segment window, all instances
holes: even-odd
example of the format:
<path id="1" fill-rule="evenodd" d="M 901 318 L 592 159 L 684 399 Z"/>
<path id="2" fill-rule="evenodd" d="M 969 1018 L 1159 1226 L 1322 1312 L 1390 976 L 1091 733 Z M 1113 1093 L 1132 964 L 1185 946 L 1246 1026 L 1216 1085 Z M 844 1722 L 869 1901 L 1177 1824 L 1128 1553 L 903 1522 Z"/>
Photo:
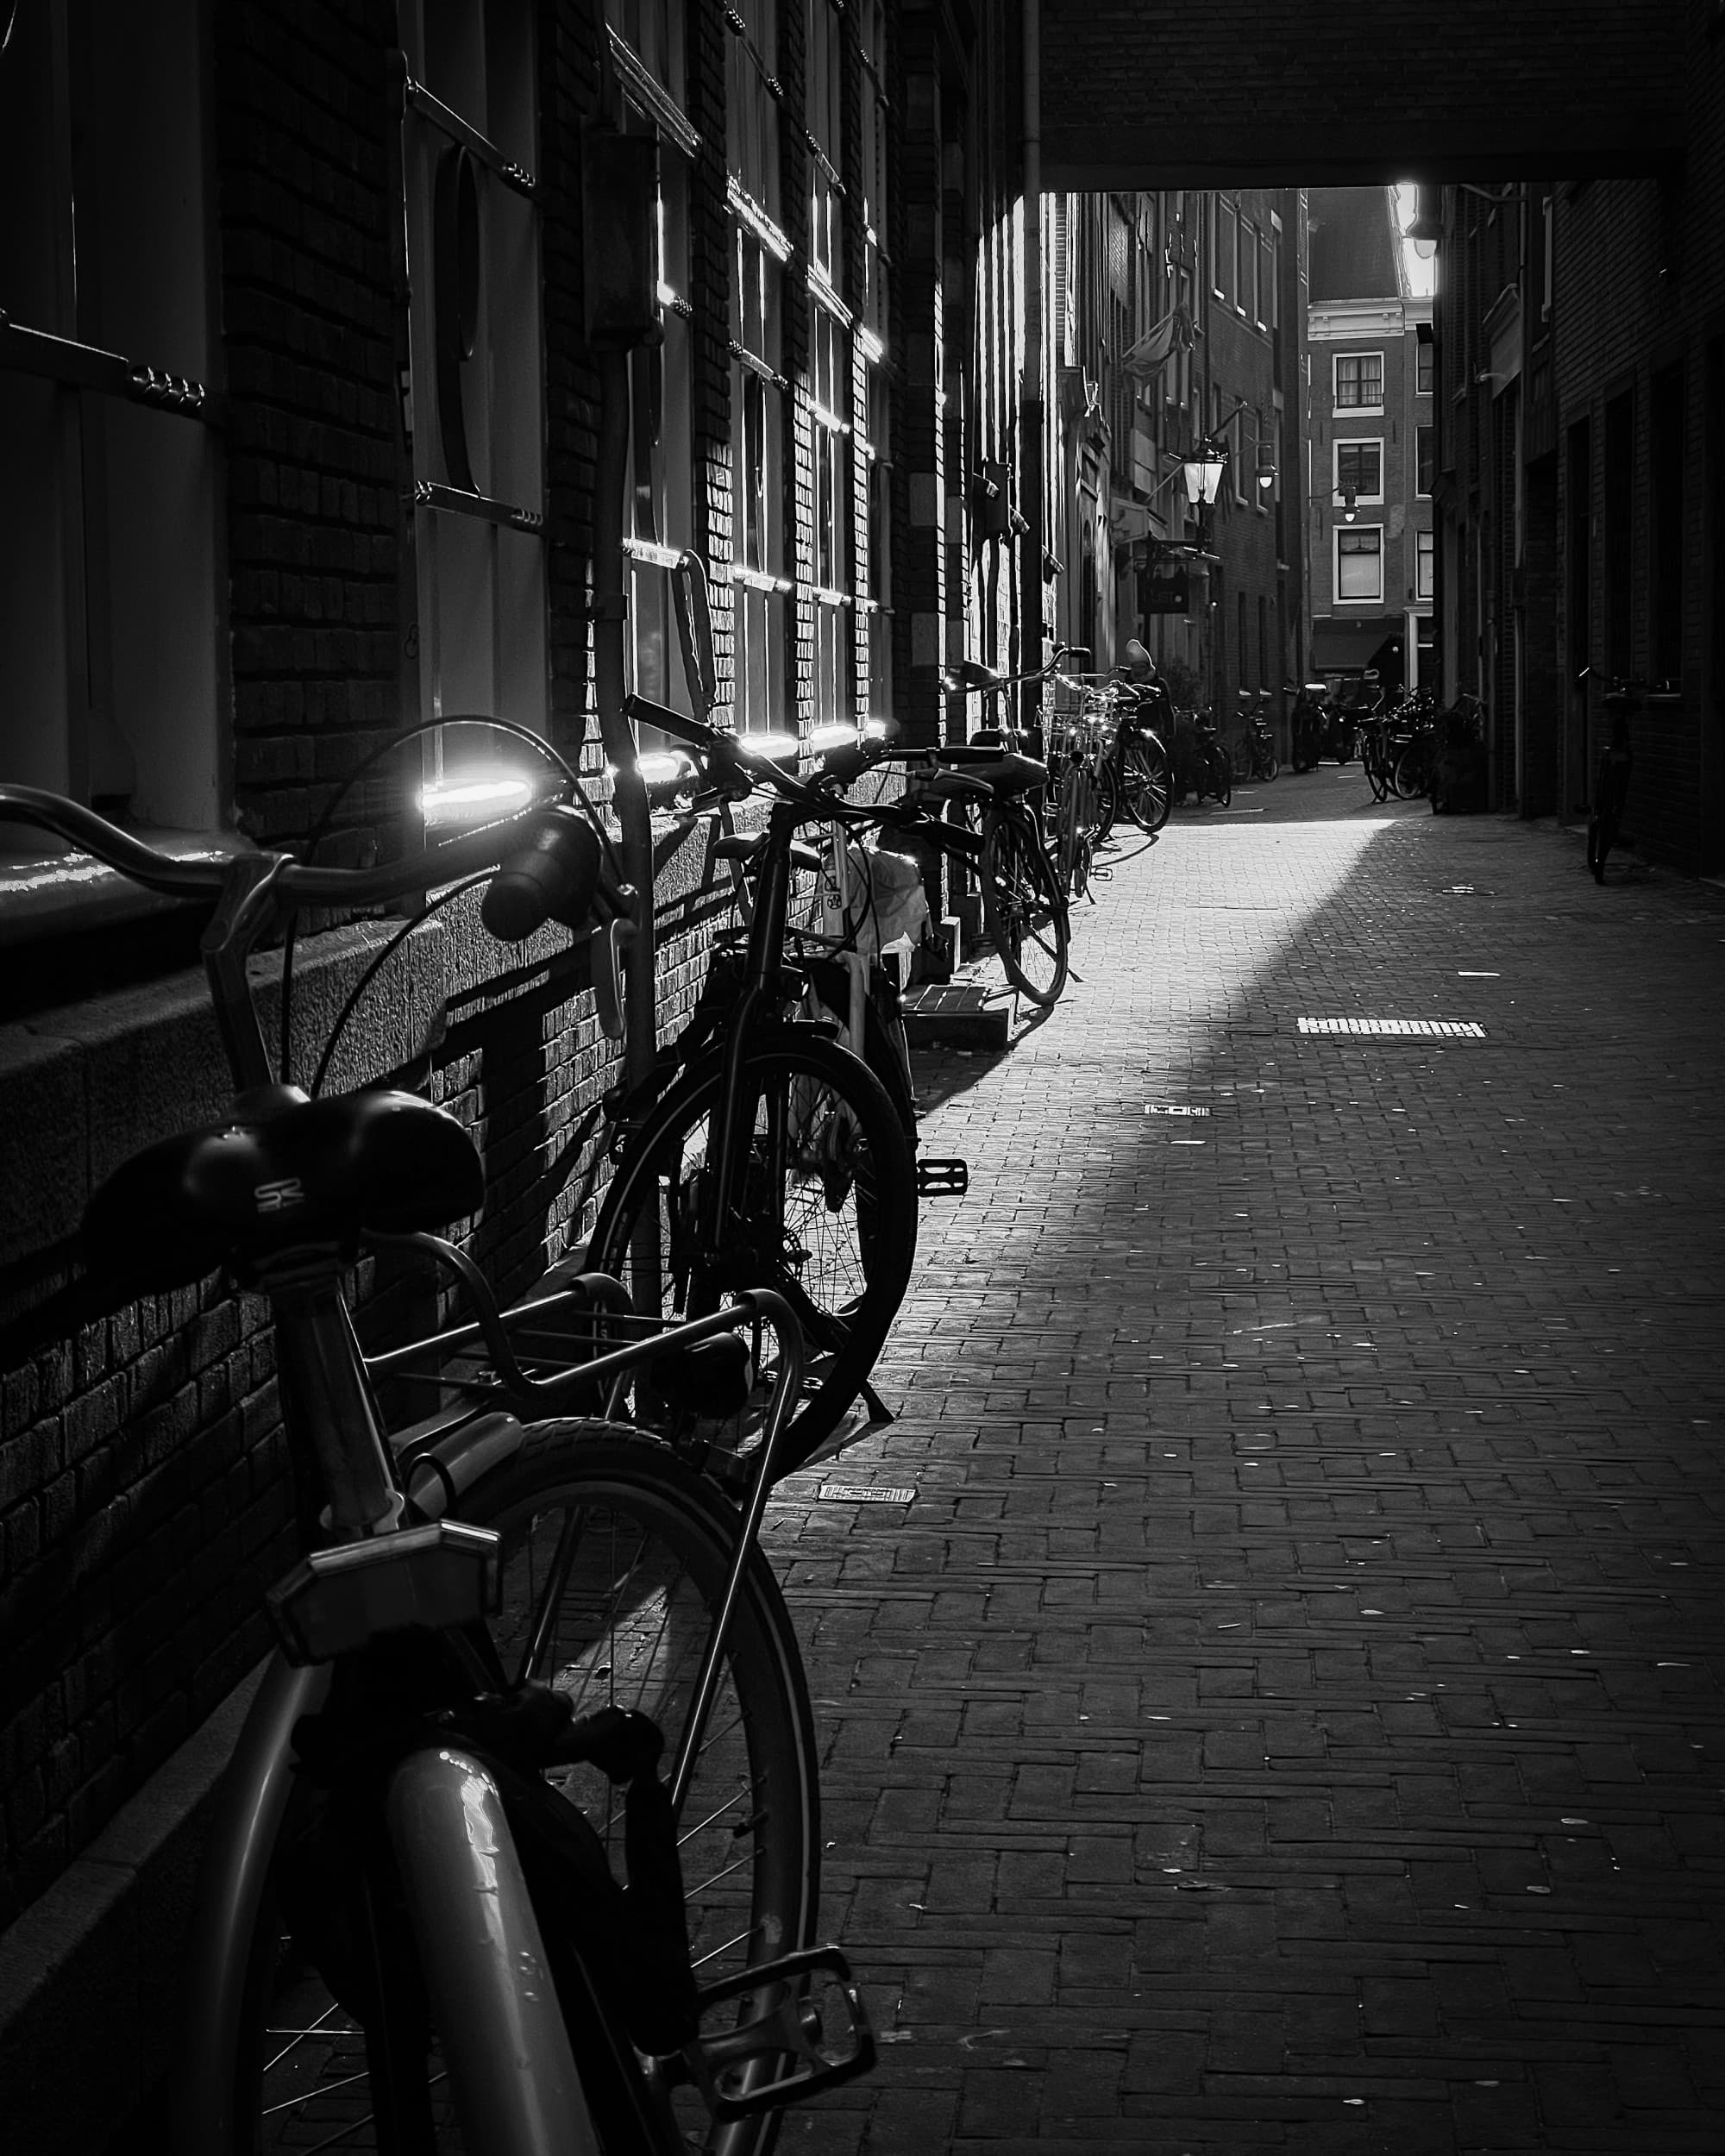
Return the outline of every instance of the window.
<path id="1" fill-rule="evenodd" d="M 1416 394 L 1427 395 L 1433 393 L 1434 381 L 1434 341 L 1430 327 L 1421 325 L 1416 331 Z"/>
<path id="2" fill-rule="evenodd" d="M 1428 424 L 1416 426 L 1416 493 L 1421 496 L 1430 496 L 1433 490 L 1435 467 L 1434 428 Z"/>
<path id="3" fill-rule="evenodd" d="M 1352 492 L 1358 503 L 1381 502 L 1383 498 L 1383 442 L 1379 439 L 1337 442 L 1334 445 L 1334 489 L 1340 493 Z"/>
<path id="4" fill-rule="evenodd" d="M 658 285 L 664 338 L 659 346 L 638 348 L 630 354 L 630 455 L 624 542 L 629 577 L 625 664 L 629 689 L 673 708 L 688 709 L 689 696 L 672 608 L 670 571 L 681 552 L 693 542 L 692 492 L 691 335 L 685 295 L 687 288 L 687 167 L 681 157 L 661 143 Z"/>
<path id="5" fill-rule="evenodd" d="M 223 823 L 222 757 L 229 727 L 221 659 L 226 565 L 216 555 L 223 465 L 209 386 L 220 361 L 209 279 L 214 154 L 204 122 L 207 10 L 195 0 L 118 11 L 73 0 L 62 6 L 20 9 L 0 66 L 0 304 L 9 321 L 0 339 L 0 775 L 92 803 L 110 818 L 166 830 L 208 832 Z M 132 376 L 140 369 L 178 379 L 185 393 L 146 402 Z"/>
<path id="6" fill-rule="evenodd" d="M 890 716 L 893 706 L 890 653 L 892 418 L 889 382 L 883 367 L 870 362 L 868 371 L 868 436 L 856 445 L 867 461 L 868 497 L 866 605 L 868 619 L 869 714 L 880 717 Z"/>
<path id="7" fill-rule="evenodd" d="M 1215 197 L 1215 220 L 1213 250 L 1213 284 L 1215 292 L 1229 304 L 1234 304 L 1235 255 L 1237 239 L 1237 218 L 1234 206 L 1224 197 Z"/>
<path id="8" fill-rule="evenodd" d="M 1381 601 L 1383 595 L 1382 550 L 1382 527 L 1343 527 L 1335 530 L 1335 598 L 1338 602 L 1357 603 Z"/>
<path id="9" fill-rule="evenodd" d="M 888 341 L 889 263 L 884 243 L 888 223 L 888 181 L 889 111 L 885 93 L 887 55 L 883 0 L 862 0 L 854 14 L 862 54 L 862 113 L 859 139 L 864 287 L 858 318 L 866 337 L 882 351 Z"/>
<path id="10" fill-rule="evenodd" d="M 1259 328 L 1270 327 L 1275 313 L 1273 254 L 1269 236 L 1262 234 L 1258 236 L 1256 321 Z"/>
<path id="11" fill-rule="evenodd" d="M 855 702 L 850 649 L 850 424 L 851 388 L 850 335 L 839 320 L 818 300 L 812 302 L 811 417 L 813 504 L 811 567 L 815 611 L 813 707 L 817 724 L 853 716 Z"/>
<path id="12" fill-rule="evenodd" d="M 1434 533 L 1429 530 L 1420 530 L 1415 533 L 1416 552 L 1416 580 L 1414 594 L 1416 600 L 1429 601 L 1434 597 Z"/>
<path id="13" fill-rule="evenodd" d="M 724 13 L 728 31 L 726 114 L 730 172 L 751 202 L 774 220 L 780 216 L 780 160 L 779 97 L 775 79 L 777 42 L 776 0 L 738 0 Z"/>
<path id="14" fill-rule="evenodd" d="M 810 258 L 814 269 L 831 285 L 837 282 L 841 244 L 838 169 L 841 155 L 842 84 L 842 45 L 839 22 L 830 0 L 806 0 L 806 126 L 815 147 L 810 160 Z"/>
<path id="15" fill-rule="evenodd" d="M 1380 353 L 1336 355 L 1334 359 L 1334 404 L 1338 410 L 1382 410 L 1383 400 L 1383 355 Z"/>
<path id="16" fill-rule="evenodd" d="M 1239 418 L 1238 437 L 1231 460 L 1234 498 L 1240 506 L 1249 505 L 1258 491 L 1256 481 L 1258 430 L 1258 418 L 1255 412 L 1249 410 L 1241 412 Z"/>
<path id="17" fill-rule="evenodd" d="M 521 176 L 537 170 L 536 80 L 531 18 L 505 0 L 478 8 L 431 7 L 403 13 L 410 71 L 430 95 L 411 102 L 403 131 L 404 208 L 411 286 L 419 673 L 423 717 L 452 711 L 500 714 L 539 730 L 548 723 L 540 242 L 538 207 Z M 459 278 L 439 279 L 438 266 L 474 247 Z M 479 294 L 470 319 L 460 291 L 465 284 Z M 433 737 L 430 775 L 436 775 L 442 745 Z"/>
<path id="18" fill-rule="evenodd" d="M 784 573 L 784 385 L 780 371 L 782 256 L 778 248 L 741 216 L 735 227 L 732 302 L 732 523 L 736 715 L 738 726 L 760 728 L 784 724 L 781 687 L 784 660 L 783 595 L 790 588 Z"/>
<path id="19" fill-rule="evenodd" d="M 1257 283 L 1257 236 L 1253 228 L 1242 218 L 1239 222 L 1236 256 L 1237 270 L 1235 284 L 1237 310 L 1251 320 L 1256 318 L 1258 310 Z"/>

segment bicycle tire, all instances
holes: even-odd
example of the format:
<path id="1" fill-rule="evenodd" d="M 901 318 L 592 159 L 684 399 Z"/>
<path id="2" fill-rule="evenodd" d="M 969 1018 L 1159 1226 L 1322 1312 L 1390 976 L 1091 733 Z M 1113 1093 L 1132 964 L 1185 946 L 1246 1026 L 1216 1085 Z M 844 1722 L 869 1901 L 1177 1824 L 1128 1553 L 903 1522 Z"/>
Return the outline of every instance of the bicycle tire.
<path id="1" fill-rule="evenodd" d="M 1242 736 L 1234 742 L 1232 752 L 1233 775 L 1236 780 L 1244 780 L 1251 778 L 1254 772 L 1254 750 L 1252 743 L 1246 736 Z"/>
<path id="2" fill-rule="evenodd" d="M 1070 913 L 1052 865 L 1033 827 L 1013 813 L 988 812 L 984 818 L 982 886 L 984 923 L 1009 980 L 1026 998 L 1041 1007 L 1051 1007 L 1058 999 L 1069 975 Z"/>
<path id="3" fill-rule="evenodd" d="M 1231 805 L 1233 782 L 1231 761 L 1226 752 L 1219 747 L 1213 747 L 1209 752 L 1210 774 L 1210 791 L 1219 805 L 1226 808 Z"/>
<path id="4" fill-rule="evenodd" d="M 1258 762 L 1258 776 L 1266 782 L 1272 782 L 1277 778 L 1279 771 L 1278 753 L 1271 743 L 1264 746 L 1259 754 Z"/>
<path id="5" fill-rule="evenodd" d="M 1094 843 L 1099 847 L 1108 840 L 1121 812 L 1120 774 L 1114 757 L 1111 755 L 1099 760 L 1095 776 L 1096 806 L 1094 824 Z"/>
<path id="6" fill-rule="evenodd" d="M 1129 819 L 1141 830 L 1152 834 L 1161 830 L 1167 821 L 1172 805 L 1171 777 L 1165 749 L 1141 735 L 1132 735 L 1126 743 L 1121 755 L 1120 788 L 1121 805 Z"/>
<path id="7" fill-rule="evenodd" d="M 656 1722 L 674 1757 L 700 1659 L 728 1574 L 737 1516 L 719 1492 L 653 1438 L 612 1424 L 556 1422 L 530 1427 L 516 1453 L 475 1479 L 453 1508 L 463 1520 L 503 1535 L 503 1605 L 491 1628 L 509 1676 L 553 1683 L 582 1715 L 608 1702 L 638 1708 Z M 693 1957 L 704 1983 L 813 1943 L 818 1915 L 820 1842 L 816 1739 L 795 1634 L 770 1568 L 757 1549 L 744 1570 L 706 1743 L 685 1799 L 679 1831 Z M 297 1959 L 277 1920 L 276 1865 L 249 1962 L 250 2032 L 235 2073 L 246 2084 L 235 2106 L 234 2156 L 269 2156 L 308 2146 L 403 2156 L 459 2156 L 465 2147 L 445 2092 L 427 2085 L 423 2116 L 405 2139 L 380 2132 L 373 2115 L 364 2032 Z M 778 2135 L 778 2115 L 716 2127 L 690 2094 L 662 2090 L 650 2075 L 636 2092 L 660 2156 L 768 2156 Z M 615 1792 L 594 1768 L 554 1769 L 549 1777 L 593 1825 L 620 1882 L 624 1876 L 620 1807 Z M 605 2136 L 605 2156 L 650 2156 L 637 2130 Z M 292 2042 L 259 2044 L 263 2009 Z"/>
<path id="8" fill-rule="evenodd" d="M 1390 780 L 1397 799 L 1413 799 L 1425 792 L 1428 782 L 1427 761 L 1423 746 L 1418 742 L 1410 742 L 1396 756 Z"/>
<path id="9" fill-rule="evenodd" d="M 865 1385 L 907 1287 L 916 1247 L 917 1214 L 913 1145 L 890 1095 L 862 1059 L 811 1029 L 785 1026 L 752 1044 L 743 1060 L 752 1135 L 738 1217 L 715 1247 L 702 1216 L 711 1119 L 724 1094 L 724 1049 L 710 1050 L 659 1102 L 625 1144 L 587 1250 L 587 1265 L 621 1278 L 638 1310 L 676 1318 L 706 1314 L 733 1290 L 765 1286 L 784 1294 L 804 1327 L 809 1373 L 785 1438 L 784 1472 L 802 1463 L 836 1427 Z M 757 1369 L 763 1387 L 774 1374 L 769 1333 L 758 1342 Z"/>

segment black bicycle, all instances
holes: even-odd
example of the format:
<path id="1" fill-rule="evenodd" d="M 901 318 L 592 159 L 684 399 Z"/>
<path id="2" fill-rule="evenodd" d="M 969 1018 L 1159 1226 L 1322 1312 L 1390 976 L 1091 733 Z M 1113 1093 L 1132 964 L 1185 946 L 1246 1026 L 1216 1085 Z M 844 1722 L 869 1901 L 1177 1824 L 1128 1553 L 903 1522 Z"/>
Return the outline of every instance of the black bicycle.
<path id="1" fill-rule="evenodd" d="M 1629 724 L 1632 714 L 1643 708 L 1640 692 L 1646 685 L 1619 679 L 1609 683 L 1601 701 L 1609 720 L 1609 733 L 1596 768 L 1593 803 L 1587 831 L 1587 863 L 1596 883 L 1603 884 L 1606 858 L 1622 838 L 1622 825 L 1634 763 Z"/>

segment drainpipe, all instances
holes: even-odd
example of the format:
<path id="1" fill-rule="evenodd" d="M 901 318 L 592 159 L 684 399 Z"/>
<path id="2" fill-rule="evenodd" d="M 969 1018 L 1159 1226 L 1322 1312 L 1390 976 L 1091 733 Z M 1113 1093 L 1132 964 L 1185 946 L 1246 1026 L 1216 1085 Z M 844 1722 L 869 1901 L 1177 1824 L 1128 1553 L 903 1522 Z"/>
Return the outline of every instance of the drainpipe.
<path id="1" fill-rule="evenodd" d="M 1020 535 L 1019 592 L 1019 668 L 1028 671 L 1039 667 L 1043 659 L 1043 555 L 1047 541 L 1044 477 L 1046 411 L 1043 378 L 1044 367 L 1040 102 L 1040 0 L 1021 0 L 1023 55 L 1022 170 L 1025 235 L 1024 261 L 1025 340 L 1019 414 L 1019 510 L 1029 528 Z M 1021 723 L 1028 728 L 1040 724 L 1040 690 L 1029 686 L 1022 691 Z"/>

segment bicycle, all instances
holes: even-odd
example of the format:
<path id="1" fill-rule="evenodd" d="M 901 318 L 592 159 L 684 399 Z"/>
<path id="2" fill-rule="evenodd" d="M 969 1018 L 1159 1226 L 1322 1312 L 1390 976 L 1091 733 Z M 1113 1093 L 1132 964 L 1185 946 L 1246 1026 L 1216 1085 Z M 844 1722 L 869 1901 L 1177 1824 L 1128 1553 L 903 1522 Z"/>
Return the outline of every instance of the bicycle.
<path id="1" fill-rule="evenodd" d="M 820 1844 L 812 1723 L 794 1632 L 756 1538 L 800 1380 L 795 1316 L 769 1292 L 668 1331 L 624 1313 L 615 1282 L 589 1281 L 596 1351 L 559 1384 L 512 1376 L 546 1409 L 597 1388 L 601 1413 L 534 1425 L 484 1408 L 388 1438 L 349 1316 L 344 1274 L 373 1238 L 425 1240 L 481 1203 L 484 1170 L 464 1127 L 418 1095 L 386 1088 L 315 1097 L 273 1076 L 247 957 L 269 931 L 308 906 L 354 912 L 537 867 L 561 840 L 562 905 L 584 915 L 603 871 L 597 839 L 575 847 L 543 806 L 376 869 L 329 869 L 267 853 L 177 861 L 58 796 L 0 785 L 0 814 L 49 831 L 156 893 L 214 904 L 204 970 L 236 1093 L 227 1115 L 149 1146 L 106 1178 L 85 1208 L 85 1248 L 121 1294 L 168 1293 L 223 1267 L 270 1306 L 289 1445 L 317 1490 L 314 1544 L 269 1598 L 278 1642 L 230 1763 L 194 1908 L 172 2146 L 187 2156 L 271 2147 L 282 2119 L 330 2103 L 388 2156 L 566 2148 L 575 2156 L 766 2156 L 781 2103 L 868 2070 L 873 2042 L 841 1953 L 815 1946 Z M 745 1503 L 739 1508 L 662 1441 L 605 1420 L 635 1373 L 699 1351 L 742 1324 L 776 1329 L 780 1376 Z M 285 2098 L 275 2083 L 291 2053 L 270 2034 L 287 1945 L 291 1982 L 315 1974 L 359 2027 L 369 2084 L 357 2119 L 347 2089 Z M 511 1355 L 495 1305 L 483 1322 Z"/>
<path id="2" fill-rule="evenodd" d="M 1421 689 L 1399 700 L 1389 711 L 1393 761 L 1390 768 L 1391 787 L 1398 799 L 1414 799 L 1429 792 L 1438 758 L 1435 702 L 1431 692 Z"/>
<path id="3" fill-rule="evenodd" d="M 1224 808 L 1231 805 L 1234 769 L 1231 754 L 1220 740 L 1218 723 L 1211 711 L 1205 708 L 1185 715 L 1185 722 L 1176 739 L 1175 791 L 1176 802 L 1189 787 L 1196 801 L 1211 799 Z"/>
<path id="4" fill-rule="evenodd" d="M 1634 763 L 1629 724 L 1631 714 L 1644 708 L 1640 693 L 1646 684 L 1617 679 L 1609 682 L 1601 699 L 1610 722 L 1609 736 L 1602 749 L 1596 771 L 1593 806 L 1587 831 L 1587 863 L 1596 884 L 1603 884 L 1605 862 L 1613 847 L 1621 842 L 1622 818 Z"/>
<path id="5" fill-rule="evenodd" d="M 1290 715 L 1290 768 L 1296 775 L 1316 768 L 1320 759 L 1328 722 L 1328 689 L 1323 682 L 1306 682 L 1297 690 Z"/>
<path id="6" fill-rule="evenodd" d="M 1255 699 L 1250 691 L 1241 690 L 1238 693 L 1242 707 L 1241 716 L 1246 721 L 1246 730 L 1235 737 L 1233 753 L 1233 775 L 1236 780 L 1252 780 L 1272 782 L 1278 774 L 1279 765 L 1270 720 L 1262 701 L 1269 693 L 1261 690 Z"/>
<path id="7" fill-rule="evenodd" d="M 913 798 L 938 805 L 955 801 L 963 822 L 939 820 L 930 834 L 947 855 L 969 870 L 980 885 L 984 929 L 994 943 L 1009 981 L 1029 1000 L 1044 1009 L 1057 1001 L 1069 974 L 1070 926 L 1069 900 L 1050 856 L 1039 816 L 1050 773 L 1036 756 L 1024 754 L 1028 736 L 1015 725 L 980 728 L 963 743 L 950 743 L 920 756 L 928 772 Z M 1011 688 L 1040 685 L 1056 677 L 1067 661 L 1089 655 L 1062 645 L 1045 667 L 1019 676 L 1005 676 L 976 661 L 961 661 L 946 680 L 952 693 L 996 697 Z M 960 798 L 952 783 L 968 779 L 988 791 Z"/>

